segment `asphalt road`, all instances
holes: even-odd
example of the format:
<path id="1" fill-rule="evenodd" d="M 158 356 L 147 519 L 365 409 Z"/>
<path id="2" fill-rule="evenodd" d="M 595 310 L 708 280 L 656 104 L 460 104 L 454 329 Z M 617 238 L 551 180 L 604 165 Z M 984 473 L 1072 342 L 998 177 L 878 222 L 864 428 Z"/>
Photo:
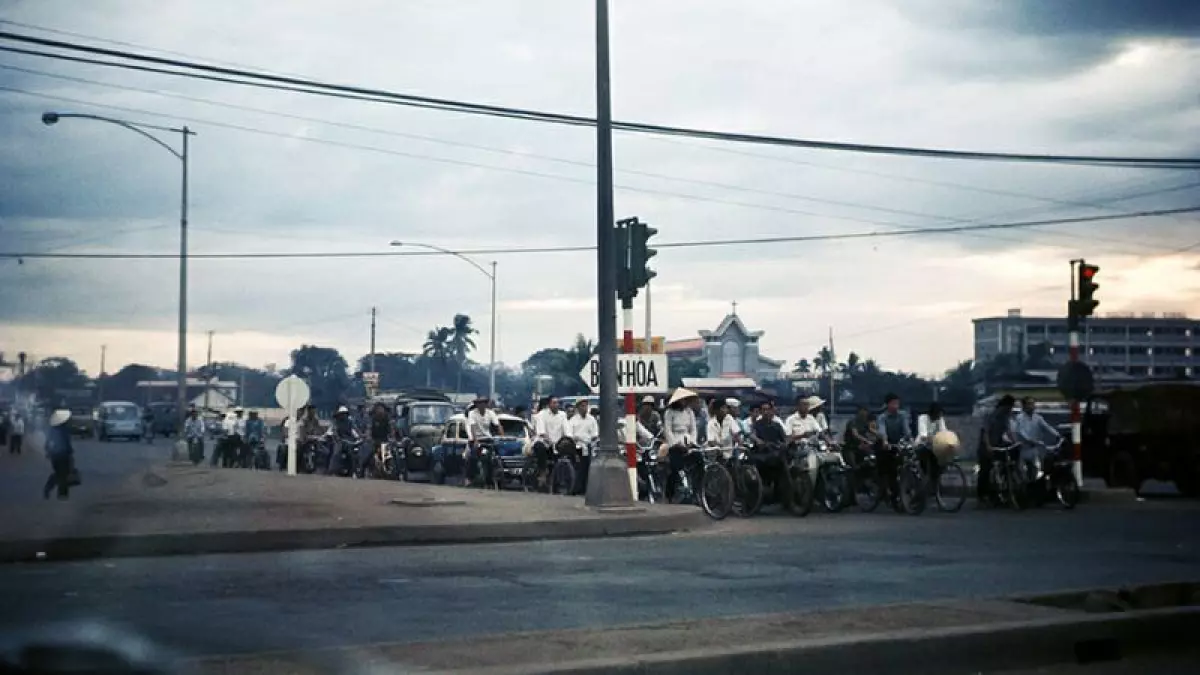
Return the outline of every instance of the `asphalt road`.
<path id="1" fill-rule="evenodd" d="M 765 515 L 751 522 L 731 520 L 703 533 L 649 538 L 134 559 L 64 563 L 35 563 L 0 567 L 0 632 L 58 619 L 105 618 L 197 655 L 433 639 L 473 634 L 625 624 L 638 622 L 1007 594 L 1197 578 L 1200 567 L 1200 505 L 1179 500 L 1152 500 L 1120 506 L 1090 505 L 1070 513 L 1048 510 L 1020 513 L 966 510 L 958 515 L 928 514 L 917 518 L 892 514 L 813 515 L 806 519 Z"/>
<path id="2" fill-rule="evenodd" d="M 169 459 L 173 440 L 159 437 L 151 445 L 144 442 L 115 441 L 102 443 L 94 440 L 75 439 L 76 461 L 84 484 L 80 489 L 100 489 L 117 484 L 141 468 Z M 50 472 L 49 463 L 40 447 L 28 442 L 20 455 L 9 454 L 7 448 L 0 452 L 0 503 L 7 504 L 42 501 L 41 491 Z"/>

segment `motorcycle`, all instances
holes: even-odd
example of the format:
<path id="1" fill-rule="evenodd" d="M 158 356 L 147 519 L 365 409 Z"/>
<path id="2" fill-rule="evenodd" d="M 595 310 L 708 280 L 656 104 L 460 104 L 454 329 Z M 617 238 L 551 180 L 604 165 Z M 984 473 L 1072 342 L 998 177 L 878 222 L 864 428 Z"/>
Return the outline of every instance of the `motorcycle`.
<path id="1" fill-rule="evenodd" d="M 658 451 L 659 438 L 655 437 L 647 444 L 639 445 L 639 453 L 637 470 L 639 499 L 644 499 L 651 504 L 663 499 L 663 494 Z"/>
<path id="2" fill-rule="evenodd" d="M 372 477 L 377 478 L 398 480 L 400 476 L 400 455 L 397 450 L 396 445 L 393 441 L 388 440 L 377 444 L 372 455 L 370 470 Z"/>
<path id="3" fill-rule="evenodd" d="M 249 458 L 252 468 L 259 470 L 265 470 L 269 471 L 271 468 L 270 456 L 266 450 L 264 441 L 260 438 L 253 438 L 247 444 Z"/>
<path id="4" fill-rule="evenodd" d="M 819 501 L 825 510 L 830 513 L 836 513 L 844 507 L 850 492 L 849 468 L 840 454 L 825 436 L 816 436 L 802 441 L 806 455 L 809 459 L 810 470 L 809 474 L 813 481 L 814 499 Z"/>
<path id="5" fill-rule="evenodd" d="M 482 438 L 475 442 L 475 457 L 474 476 L 470 477 L 471 482 L 485 488 L 490 487 L 497 490 L 501 489 L 504 478 L 504 472 L 500 456 L 497 452 L 494 439 L 488 438 Z"/>
<path id="6" fill-rule="evenodd" d="M 553 449 L 551 457 L 551 469 L 549 487 L 551 494 L 572 494 L 577 484 L 577 475 L 576 458 L 578 450 L 574 441 L 564 436 L 558 442 Z"/>

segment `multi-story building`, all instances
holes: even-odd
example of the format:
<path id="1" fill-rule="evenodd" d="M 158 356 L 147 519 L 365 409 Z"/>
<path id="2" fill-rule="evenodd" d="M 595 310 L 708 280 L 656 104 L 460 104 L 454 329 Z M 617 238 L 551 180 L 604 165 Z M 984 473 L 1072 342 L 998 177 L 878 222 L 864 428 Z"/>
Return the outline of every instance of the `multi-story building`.
<path id="1" fill-rule="evenodd" d="M 1087 319 L 1080 337 L 1080 355 L 1098 375 L 1162 378 L 1200 377 L 1200 339 L 1196 338 L 1200 323 L 1179 313 L 1098 315 Z M 1045 345 L 1045 352 L 1054 364 L 1065 362 L 1069 353 L 1066 317 L 1023 317 L 1018 309 L 1011 309 L 1005 317 L 974 318 L 974 359 L 982 363 L 1002 354 L 1016 354 L 1026 358 L 1037 345 Z"/>

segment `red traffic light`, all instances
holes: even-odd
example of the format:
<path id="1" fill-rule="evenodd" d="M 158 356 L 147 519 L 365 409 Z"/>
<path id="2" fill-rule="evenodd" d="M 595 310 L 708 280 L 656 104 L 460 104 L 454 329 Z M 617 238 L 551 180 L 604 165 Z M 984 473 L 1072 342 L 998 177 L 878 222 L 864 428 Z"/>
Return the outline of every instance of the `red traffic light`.
<path id="1" fill-rule="evenodd" d="M 1098 267 L 1090 265 L 1082 265 L 1080 274 L 1083 278 L 1088 280 L 1092 279 L 1098 270 Z"/>

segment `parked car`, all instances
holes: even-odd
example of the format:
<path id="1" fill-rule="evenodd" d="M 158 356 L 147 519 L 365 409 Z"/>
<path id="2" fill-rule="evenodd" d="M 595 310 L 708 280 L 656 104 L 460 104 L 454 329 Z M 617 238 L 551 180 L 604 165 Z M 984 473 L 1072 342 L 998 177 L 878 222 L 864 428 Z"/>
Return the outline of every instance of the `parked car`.
<path id="1" fill-rule="evenodd" d="M 464 477 L 466 465 L 467 440 L 466 417 L 461 414 L 455 414 L 444 424 L 439 442 L 431 450 L 429 461 L 430 465 L 430 480 L 436 484 L 444 484 L 448 478 Z"/>
<path id="2" fill-rule="evenodd" d="M 96 410 L 95 423 L 95 435 L 101 442 L 119 438 L 138 440 L 142 437 L 141 411 L 135 403 L 121 401 L 111 401 L 101 403 Z"/>
<path id="3" fill-rule="evenodd" d="M 468 450 L 466 416 L 458 412 L 443 425 L 441 441 L 433 448 L 430 458 L 432 483 L 443 484 L 449 478 L 465 478 Z M 513 415 L 501 414 L 497 416 L 501 426 L 500 433 L 495 436 L 495 448 L 500 457 L 506 480 L 521 480 L 530 455 L 533 434 L 526 419 Z"/>
<path id="4" fill-rule="evenodd" d="M 455 414 L 454 404 L 444 401 L 400 399 L 396 404 L 395 411 L 396 417 L 395 421 L 399 446 L 400 472 L 405 480 L 423 481 L 432 479 L 433 462 L 431 452 L 441 441 L 448 423 Z"/>
<path id="5" fill-rule="evenodd" d="M 158 436 L 169 437 L 175 434 L 178 421 L 175 404 L 171 403 L 158 402 L 152 403 L 147 406 L 153 412 L 153 420 L 152 427 L 154 435 Z"/>

